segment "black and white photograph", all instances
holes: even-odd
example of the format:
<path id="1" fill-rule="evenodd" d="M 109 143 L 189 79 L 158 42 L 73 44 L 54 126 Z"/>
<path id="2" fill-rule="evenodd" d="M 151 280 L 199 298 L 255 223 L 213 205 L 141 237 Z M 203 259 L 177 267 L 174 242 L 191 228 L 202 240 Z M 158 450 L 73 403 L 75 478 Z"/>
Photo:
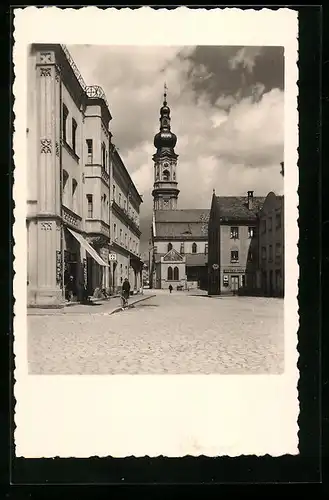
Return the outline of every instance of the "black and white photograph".
<path id="1" fill-rule="evenodd" d="M 124 11 L 89 9 L 68 13 L 68 9 L 33 9 L 16 12 L 16 38 L 25 19 L 44 17 L 44 26 L 35 32 L 27 27 L 20 46 L 25 60 L 15 71 L 22 95 L 20 111 L 15 111 L 23 162 L 19 164 L 15 148 L 15 183 L 19 200 L 16 230 L 21 232 L 22 246 L 16 237 L 16 289 L 21 288 L 15 304 L 21 305 L 25 334 L 15 335 L 16 373 L 48 393 L 44 400 L 35 388 L 31 397 L 42 407 L 56 405 L 57 382 L 68 390 L 61 403 L 93 388 L 74 408 L 77 413 L 85 407 L 95 408 L 95 390 L 117 407 L 114 420 L 128 426 L 127 413 L 146 423 L 152 412 L 161 412 L 161 405 L 174 410 L 182 390 L 182 418 L 171 435 L 172 449 L 157 446 L 152 433 L 138 439 L 131 428 L 123 443 L 119 440 L 122 431 L 93 451 L 79 442 L 79 429 L 64 446 L 63 456 L 163 454 L 168 456 L 258 453 L 250 448 L 258 420 L 252 423 L 251 436 L 237 419 L 248 421 L 259 404 L 277 418 L 268 450 L 260 446 L 260 454 L 297 452 L 297 351 L 297 249 L 297 143 L 296 36 L 297 19 L 286 9 L 264 12 L 264 20 L 255 12 L 255 27 L 249 24 L 245 10 L 245 40 L 236 21 L 236 36 L 206 36 L 175 36 L 179 19 L 188 9 L 166 12 L 142 8 L 130 14 L 136 22 L 125 40 L 120 32 L 129 30 Z M 214 389 L 204 387 L 213 383 L 234 384 L 236 410 L 226 402 L 226 425 L 233 420 L 249 443 L 244 451 L 241 442 L 234 453 L 234 427 L 223 438 L 206 435 L 214 423 Z M 40 443 L 28 452 L 27 429 L 33 414 L 25 418 L 23 402 L 17 418 L 16 439 L 21 439 L 22 456 L 62 456 L 57 439 L 49 437 L 45 421 L 39 429 Z M 204 427 L 200 437 L 195 429 L 180 437 L 184 419 L 194 411 L 190 405 L 194 403 Z M 115 31 L 101 41 L 97 24 L 105 13 Z M 51 36 L 51 16 L 57 15 L 63 29 L 63 40 Z M 277 380 L 288 392 L 267 402 Z M 259 23 L 269 27 L 269 42 L 254 33 Z M 63 424 L 65 428 L 52 433 L 63 438 L 73 423 L 73 412 Z M 83 35 L 88 16 L 96 16 L 91 33 Z M 290 414 L 283 400 L 292 393 L 296 400 Z M 243 384 L 256 383 L 253 398 L 249 400 Z M 278 34 L 274 29 L 285 14 L 289 21 Z M 289 424 L 289 440 L 280 426 L 280 418 Z M 219 8 L 218 18 L 225 26 L 227 17 Z M 17 401 L 24 387 L 17 378 Z M 226 387 L 224 398 L 235 398 Z M 258 430 L 260 441 L 269 430 Z M 135 384 L 146 383 L 145 394 Z M 254 403 L 258 391 L 267 393 Z M 105 380 L 113 393 L 104 391 Z M 158 21 L 151 24 L 147 12 Z M 106 415 L 103 411 L 99 420 L 105 423 Z M 232 11 L 225 14 L 234 23 Z M 66 415 L 75 404 L 66 405 Z M 169 427 L 176 424 L 171 414 Z M 291 386 L 282 381 L 288 375 Z M 120 391 L 123 405 L 118 409 Z"/>

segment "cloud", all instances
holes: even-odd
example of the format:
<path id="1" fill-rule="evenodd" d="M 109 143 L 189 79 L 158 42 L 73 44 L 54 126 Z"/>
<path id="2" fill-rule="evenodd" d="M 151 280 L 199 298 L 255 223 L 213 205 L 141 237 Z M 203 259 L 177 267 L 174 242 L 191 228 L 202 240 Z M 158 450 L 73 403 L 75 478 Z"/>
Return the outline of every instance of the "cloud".
<path id="1" fill-rule="evenodd" d="M 262 51 L 262 47 L 244 47 L 240 49 L 233 57 L 229 59 L 229 65 L 232 70 L 237 69 L 240 65 L 244 68 L 250 73 L 253 71 L 255 64 L 256 59 L 261 55 Z"/>
<path id="2" fill-rule="evenodd" d="M 176 152 L 179 156 L 177 174 L 180 192 L 179 208 L 192 207 L 209 208 L 213 187 L 219 195 L 243 195 L 249 190 L 254 190 L 256 195 L 264 195 L 271 190 L 282 192 L 283 182 L 280 173 L 280 163 L 283 158 L 283 122 L 284 96 L 280 88 L 266 89 L 262 81 L 255 81 L 250 73 L 250 88 L 247 94 L 228 90 L 218 95 L 213 105 L 208 90 L 209 81 L 214 87 L 221 77 L 208 69 L 207 64 L 193 59 L 196 47 L 94 47 L 73 46 L 69 49 L 87 84 L 101 85 L 107 96 L 113 118 L 110 126 L 114 142 L 118 147 L 124 162 L 144 200 L 141 216 L 149 220 L 152 208 L 153 170 L 152 156 L 154 152 L 153 139 L 159 128 L 159 111 L 162 104 L 164 81 L 168 87 L 168 103 L 171 109 L 172 130 L 178 137 Z M 232 70 L 242 64 L 250 72 L 262 48 L 249 48 L 240 49 L 233 57 L 231 51 L 227 61 Z M 144 241 L 148 241 L 148 234 L 143 234 Z M 149 221 L 142 225 L 149 228 Z"/>

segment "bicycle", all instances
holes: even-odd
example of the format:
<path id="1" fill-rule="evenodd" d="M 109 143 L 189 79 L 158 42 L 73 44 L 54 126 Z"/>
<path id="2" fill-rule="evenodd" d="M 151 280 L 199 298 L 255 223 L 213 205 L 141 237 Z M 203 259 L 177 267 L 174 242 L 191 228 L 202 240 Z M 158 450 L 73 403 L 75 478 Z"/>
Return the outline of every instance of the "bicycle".
<path id="1" fill-rule="evenodd" d="M 124 295 L 126 294 L 122 294 L 121 297 L 122 306 L 122 310 L 123 310 L 129 307 L 128 300 L 128 298 Z"/>

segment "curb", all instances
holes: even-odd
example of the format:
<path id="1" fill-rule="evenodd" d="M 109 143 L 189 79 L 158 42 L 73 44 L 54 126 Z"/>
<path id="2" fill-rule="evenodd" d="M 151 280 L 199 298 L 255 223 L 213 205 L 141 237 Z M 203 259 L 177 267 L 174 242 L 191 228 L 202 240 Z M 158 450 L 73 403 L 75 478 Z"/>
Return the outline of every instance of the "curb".
<path id="1" fill-rule="evenodd" d="M 138 303 L 143 301 L 147 300 L 156 296 L 156 294 L 152 295 L 147 295 L 147 296 L 142 298 L 135 301 L 130 304 L 129 303 L 128 309 Z M 123 308 L 119 307 L 108 313 L 104 313 L 104 315 L 111 315 L 118 312 L 122 311 L 122 309 Z"/>

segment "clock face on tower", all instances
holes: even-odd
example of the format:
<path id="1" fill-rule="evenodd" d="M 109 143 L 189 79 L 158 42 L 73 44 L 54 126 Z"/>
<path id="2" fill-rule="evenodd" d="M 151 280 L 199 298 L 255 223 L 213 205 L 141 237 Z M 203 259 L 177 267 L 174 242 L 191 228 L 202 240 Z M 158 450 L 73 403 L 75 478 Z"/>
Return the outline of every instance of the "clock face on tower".
<path id="1" fill-rule="evenodd" d="M 166 161 L 163 165 L 163 168 L 169 168 L 169 165 Z"/>

